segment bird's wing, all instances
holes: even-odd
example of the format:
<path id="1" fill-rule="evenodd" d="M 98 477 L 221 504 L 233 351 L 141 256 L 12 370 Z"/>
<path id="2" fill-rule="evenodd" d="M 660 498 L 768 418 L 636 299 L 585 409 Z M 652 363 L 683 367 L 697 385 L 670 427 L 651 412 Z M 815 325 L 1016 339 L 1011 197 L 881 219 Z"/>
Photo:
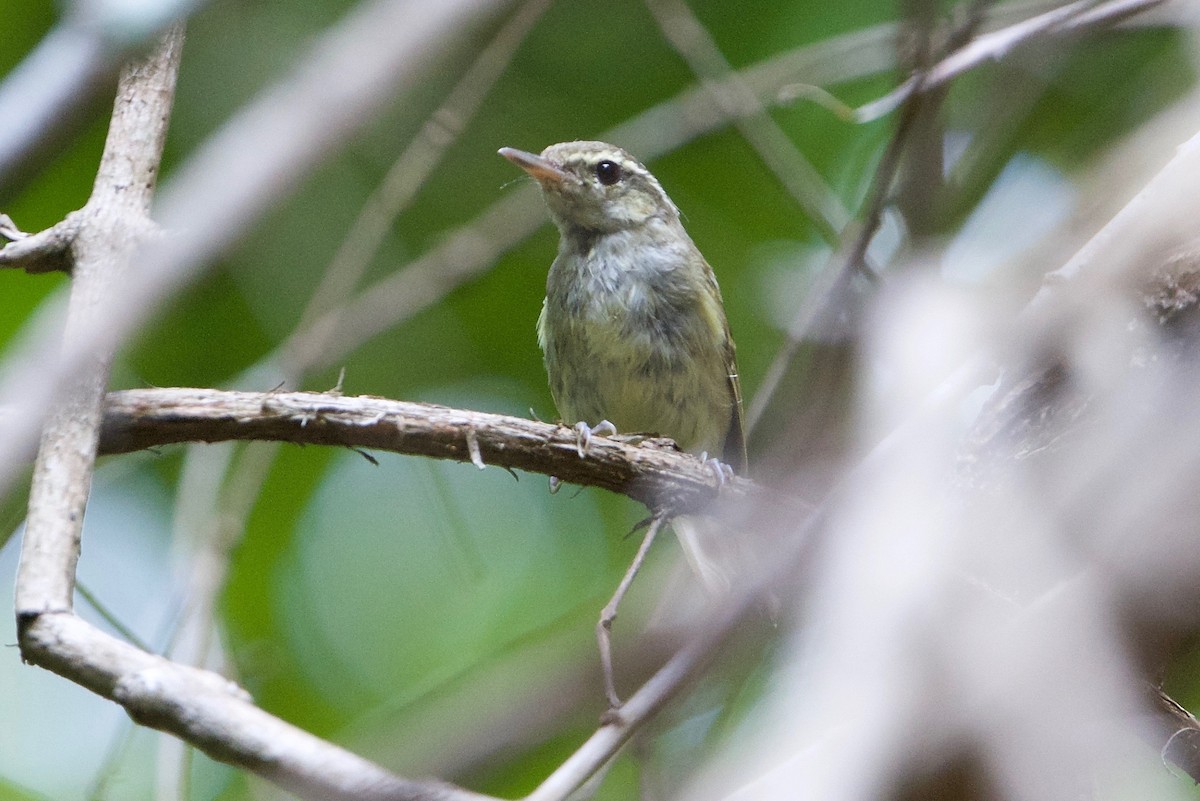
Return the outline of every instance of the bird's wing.
<path id="1" fill-rule="evenodd" d="M 748 464 L 744 427 L 744 417 L 743 402 L 733 341 L 726 323 L 726 346 L 725 351 L 729 385 L 734 403 L 731 412 L 731 419 L 725 441 L 723 460 L 738 474 L 745 474 Z"/>
<path id="2" fill-rule="evenodd" d="M 723 359 L 732 404 L 722 457 L 723 461 L 731 467 L 736 474 L 744 474 L 748 465 L 744 426 L 744 411 L 734 343 L 715 274 L 709 265 L 705 262 L 708 286 L 707 305 L 710 315 L 709 323 L 723 339 Z"/>

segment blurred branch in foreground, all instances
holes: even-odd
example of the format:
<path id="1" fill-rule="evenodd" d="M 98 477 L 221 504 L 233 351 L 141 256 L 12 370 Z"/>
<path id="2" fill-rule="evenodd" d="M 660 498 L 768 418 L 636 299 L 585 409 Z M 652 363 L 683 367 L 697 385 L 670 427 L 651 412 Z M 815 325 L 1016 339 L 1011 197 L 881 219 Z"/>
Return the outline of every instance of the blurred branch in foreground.
<path id="1" fill-rule="evenodd" d="M 67 5 L 63 20 L 43 38 L 36 48 L 0 84 L 0 106 L 7 110 L 0 117 L 0 203 L 5 203 L 26 180 L 51 160 L 56 150 L 68 140 L 80 121 L 114 85 L 122 62 L 148 46 L 173 20 L 183 18 L 200 3 L 195 0 L 157 0 L 134 4 L 77 2 Z"/>
<path id="2" fill-rule="evenodd" d="M 373 116 L 405 81 L 413 81 L 426 57 L 461 30 L 463 23 L 493 5 L 498 0 L 445 0 L 415 16 L 409 3 L 398 0 L 367 0 L 327 33 L 287 77 L 231 119 L 175 172 L 159 194 L 155 222 L 173 234 L 151 243 L 135 261 L 125 284 L 127 291 L 113 298 L 102 320 L 82 332 L 78 342 L 59 354 L 59 344 L 48 337 L 32 342 L 18 358 L 9 359 L 9 369 L 0 385 L 0 400 L 14 411 L 0 421 L 0 493 L 6 490 L 31 451 L 42 417 L 63 384 L 96 354 L 113 350 L 194 278 L 296 184 L 303 174 Z"/>
<path id="3" fill-rule="evenodd" d="M 1056 799 L 1137 781 L 1141 798 L 1175 798 L 1170 787 L 1153 787 L 1144 774 L 1164 753 L 1195 772 L 1195 724 L 1181 708 L 1142 689 L 1200 632 L 1200 554 L 1196 534 L 1200 511 L 1200 424 L 1193 405 L 1200 388 L 1200 296 L 1195 242 L 1200 136 L 1195 137 L 1058 271 L 1022 313 L 1013 317 L 1010 298 L 993 286 L 955 286 L 919 255 L 886 283 L 864 318 L 855 435 L 862 457 L 835 491 L 810 584 L 805 587 L 804 627 L 792 633 L 787 674 L 763 702 L 772 713 L 748 724 L 738 747 L 704 769 L 691 788 L 700 798 L 809 797 L 840 799 L 922 797 L 914 788 L 942 787 L 944 798 Z M 796 527 L 777 519 L 777 536 L 785 541 Z M 997 365 L 1002 379 L 987 387 Z"/>

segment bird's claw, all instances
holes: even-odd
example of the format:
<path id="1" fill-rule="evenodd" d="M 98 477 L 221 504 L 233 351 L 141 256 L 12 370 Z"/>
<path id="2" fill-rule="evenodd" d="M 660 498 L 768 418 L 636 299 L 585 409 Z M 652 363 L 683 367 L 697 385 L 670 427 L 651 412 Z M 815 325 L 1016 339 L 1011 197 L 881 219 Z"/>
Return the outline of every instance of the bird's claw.
<path id="1" fill-rule="evenodd" d="M 580 421 L 575 424 L 574 429 L 576 433 L 576 446 L 579 457 L 584 459 L 590 447 L 592 436 L 611 436 L 617 433 L 616 427 L 609 421 L 605 419 L 600 421 L 596 426 L 590 427 L 586 421 Z"/>
<path id="2" fill-rule="evenodd" d="M 716 480 L 718 487 L 723 487 L 729 483 L 734 479 L 735 474 L 731 466 L 722 462 L 716 458 L 710 458 L 706 452 L 702 452 L 699 457 L 704 464 L 711 470 Z"/>

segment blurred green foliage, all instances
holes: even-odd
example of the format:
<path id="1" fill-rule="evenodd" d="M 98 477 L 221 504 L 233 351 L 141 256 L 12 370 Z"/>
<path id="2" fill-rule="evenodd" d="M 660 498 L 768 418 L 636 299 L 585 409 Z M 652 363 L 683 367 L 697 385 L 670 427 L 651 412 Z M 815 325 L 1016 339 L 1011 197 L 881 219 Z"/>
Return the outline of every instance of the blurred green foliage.
<path id="1" fill-rule="evenodd" d="M 233 552 L 218 623 L 231 669 L 266 709 L 399 770 L 427 775 L 448 764 L 474 789 L 511 795 L 529 791 L 590 732 L 603 706 L 591 629 L 637 545 L 624 536 L 643 511 L 630 502 L 595 492 L 548 494 L 543 478 L 390 456 L 373 465 L 354 454 L 285 445 L 271 462 L 259 497 Z M 429 65 L 418 87 L 310 177 L 137 339 L 114 370 L 114 386 L 218 386 L 268 390 L 278 378 L 264 360 L 292 330 L 353 219 L 381 177 L 499 24 L 497 16 Z M 512 190 L 520 176 L 494 151 L 505 144 L 535 150 L 558 140 L 592 137 L 697 82 L 640 2 L 563 0 L 550 8 L 410 208 L 397 220 L 365 277 L 368 284 L 394 272 Z M 952 134 L 986 143 L 943 225 L 950 237 L 1014 156 L 1023 153 L 1062 171 L 1065 180 L 1192 85 L 1191 61 L 1181 34 L 1154 29 L 1112 32 L 1039 55 L 1036 92 L 1007 136 L 988 138 L 992 108 L 1016 73 L 1008 64 L 985 67 L 955 85 L 945 108 Z M 344 391 L 554 418 L 533 330 L 557 236 L 547 226 L 482 275 L 355 350 L 342 364 L 306 377 L 302 389 L 329 389 L 345 367 Z M 788 313 L 828 254 L 828 245 L 739 133 L 726 127 L 651 163 L 722 282 L 747 397 L 753 396 L 778 348 Z M 201 9 L 190 24 L 163 177 L 236 110 L 285 72 L 350 3 L 218 0 Z M 782 52 L 896 20 L 894 5 L 873 0 L 818 4 L 772 0 L 751 6 L 708 0 L 691 4 L 735 68 L 748 67 Z M 771 639 L 759 636 L 741 666 L 724 666 L 710 686 L 661 724 L 658 749 L 618 759 L 597 797 L 629 798 L 645 776 L 678 776 L 754 705 Z M 154 747 L 123 747 L 129 727 L 114 716 L 104 735 L 114 751 L 63 765 L 52 775 L 29 770 L 24 755 L 52 744 L 19 735 L 37 710 L 30 703 L 9 713 L 0 740 L 0 799 L 81 798 L 100 780 L 99 798 L 152 798 Z M 802 102 L 770 113 L 852 211 L 864 196 L 893 121 L 854 127 Z M 131 481 L 153 502 L 109 544 L 120 554 L 169 542 L 182 448 L 145 458 L 108 460 L 101 471 L 96 503 L 111 501 Z M 106 124 L 98 117 L 3 210 L 28 231 L 49 225 L 87 199 Z M 65 287 L 64 278 L 0 272 L 0 356 L 8 355 Z M 12 69 L 57 19 L 46 5 L 0 0 L 6 44 L 0 51 L 0 74 Z M 664 541 L 616 626 L 617 659 L 644 627 L 675 546 Z M 249 797 L 252 780 L 198 756 L 191 775 L 196 799 Z M 895 86 L 895 74 L 827 87 L 851 103 L 866 102 Z M 0 671 L 0 696 L 34 692 L 12 648 Z M 503 741 L 517 709 L 543 704 L 547 709 L 515 742 Z M 67 710 L 58 721 L 53 748 L 65 750 L 76 720 Z M 138 632 L 160 648 L 170 633 L 161 621 Z M 146 598 L 145 605 L 174 614 L 182 598 Z M 33 698 L 61 692 L 66 683 L 44 676 Z M 85 530 L 84 576 L 99 547 Z M 0 563 L 11 571 L 16 556 L 10 543 Z"/>

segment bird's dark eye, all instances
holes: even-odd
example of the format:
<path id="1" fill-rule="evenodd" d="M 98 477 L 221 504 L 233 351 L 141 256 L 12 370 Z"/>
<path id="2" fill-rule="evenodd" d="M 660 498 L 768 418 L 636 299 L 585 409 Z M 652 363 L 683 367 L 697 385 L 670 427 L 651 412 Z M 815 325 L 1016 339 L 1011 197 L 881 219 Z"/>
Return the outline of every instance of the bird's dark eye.
<path id="1" fill-rule="evenodd" d="M 622 176 L 622 171 L 620 166 L 616 163 L 610 160 L 601 160 L 596 167 L 596 175 L 602 185 L 610 186 L 618 182 Z"/>

